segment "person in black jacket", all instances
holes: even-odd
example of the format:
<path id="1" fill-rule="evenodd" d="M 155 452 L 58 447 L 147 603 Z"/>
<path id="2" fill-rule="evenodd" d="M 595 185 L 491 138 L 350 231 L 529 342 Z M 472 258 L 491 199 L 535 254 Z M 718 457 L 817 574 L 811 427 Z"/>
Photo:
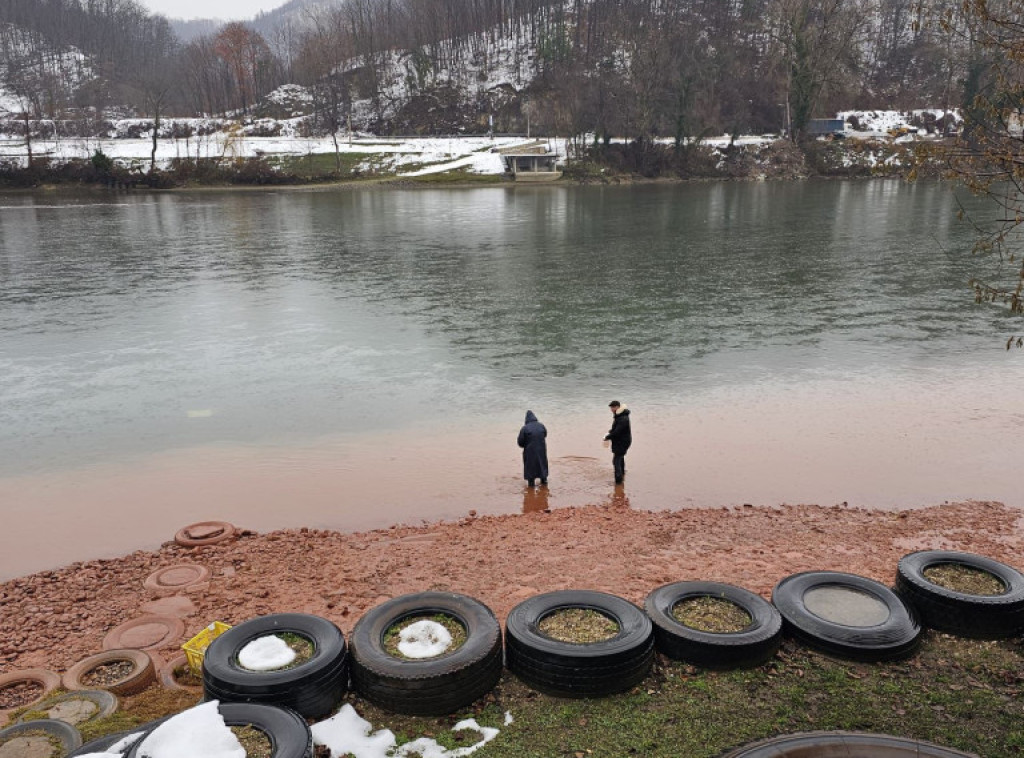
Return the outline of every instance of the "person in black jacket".
<path id="1" fill-rule="evenodd" d="M 609 407 L 613 415 L 613 423 L 611 429 L 604 439 L 610 441 L 613 458 L 614 475 L 616 484 L 622 484 L 625 472 L 625 456 L 632 442 L 629 414 L 630 410 L 616 400 L 609 402 Z"/>
<path id="2" fill-rule="evenodd" d="M 539 478 L 541 485 L 546 485 L 548 476 L 548 464 L 546 448 L 546 440 L 547 432 L 545 426 L 541 424 L 533 412 L 528 410 L 525 417 L 525 422 L 519 433 L 517 441 L 518 446 L 523 448 L 523 457 L 524 477 L 531 487 L 535 486 L 535 480 Z"/>

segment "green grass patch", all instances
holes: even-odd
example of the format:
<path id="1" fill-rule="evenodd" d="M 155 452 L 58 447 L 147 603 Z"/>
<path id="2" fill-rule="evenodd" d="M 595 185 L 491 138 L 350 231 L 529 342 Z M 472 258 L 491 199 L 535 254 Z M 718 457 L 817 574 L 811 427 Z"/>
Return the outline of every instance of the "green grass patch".
<path id="1" fill-rule="evenodd" d="M 376 729 L 392 729 L 401 744 L 426 735 L 450 749 L 478 742 L 477 732 L 451 732 L 454 723 L 471 715 L 483 726 L 497 727 L 501 733 L 477 754 L 482 758 L 533 758 L 540 756 L 711 758 L 741 744 L 779 734 L 813 730 L 857 730 L 920 739 L 990 758 L 1008 758 L 1024 754 L 1024 649 L 1019 641 L 984 642 L 930 633 L 916 656 L 902 662 L 863 664 L 829 658 L 788 641 L 775 659 L 759 668 L 715 673 L 661 658 L 640 687 L 608 698 L 578 700 L 554 698 L 537 693 L 506 672 L 495 691 L 472 706 L 442 719 L 400 716 L 378 708 L 350 693 L 346 699 Z M 100 723 L 85 724 L 89 738 L 124 729 L 193 704 L 197 697 L 161 696 L 157 687 L 123 701 L 121 711 Z M 504 725 L 505 712 L 512 714 L 513 724 Z"/>
<path id="2" fill-rule="evenodd" d="M 472 715 L 481 725 L 497 727 L 501 733 L 478 753 L 483 758 L 533 758 L 537 756 L 644 756 L 648 758 L 710 758 L 744 743 L 775 735 L 808 730 L 857 730 L 921 739 L 991 758 L 1024 754 L 1024 724 L 1022 648 L 1017 642 L 981 642 L 931 634 L 918 654 L 905 662 L 863 664 L 832 659 L 787 641 L 774 661 L 755 669 L 715 673 L 661 658 L 642 685 L 624 694 L 600 699 L 576 700 L 549 697 L 534 692 L 506 672 L 493 694 L 466 711 L 441 719 L 395 716 L 357 698 L 350 698 L 357 711 L 377 728 L 391 728 L 402 742 L 427 734 L 449 748 L 470 744 L 480 737 L 471 731 L 457 741 L 449 728 L 460 719 Z M 504 712 L 511 712 L 515 722 L 504 727 Z"/>
<path id="3" fill-rule="evenodd" d="M 309 179 L 332 179 L 347 180 L 376 177 L 380 175 L 383 164 L 381 154 L 371 153 L 343 152 L 337 156 L 331 153 L 313 153 L 305 155 L 283 155 L 267 156 L 267 161 L 278 170 L 286 174 L 291 174 Z M 394 172 L 384 172 L 389 175 Z"/>
<path id="4" fill-rule="evenodd" d="M 201 701 L 201 695 L 180 689 L 166 689 L 158 685 L 153 685 L 136 695 L 120 698 L 120 709 L 109 716 L 77 725 L 85 743 L 111 733 L 133 730 L 150 721 L 180 712 L 196 705 Z"/>
<path id="5" fill-rule="evenodd" d="M 506 181 L 502 176 L 490 174 L 481 174 L 460 169 L 454 169 L 447 171 L 428 174 L 412 177 L 401 177 L 401 181 L 427 185 L 450 185 L 454 184 L 489 185 L 500 184 Z M 407 166 L 401 166 L 402 172 L 416 170 Z"/>

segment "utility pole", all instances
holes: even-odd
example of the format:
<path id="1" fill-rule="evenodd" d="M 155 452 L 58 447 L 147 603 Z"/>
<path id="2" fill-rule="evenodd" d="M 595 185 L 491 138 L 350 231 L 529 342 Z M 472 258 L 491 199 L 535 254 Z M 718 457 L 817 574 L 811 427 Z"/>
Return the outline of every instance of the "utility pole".
<path id="1" fill-rule="evenodd" d="M 790 136 L 791 123 L 790 118 L 790 107 L 788 98 L 787 96 L 786 102 L 778 104 L 780 108 L 784 108 L 784 115 L 783 132 L 786 137 Z"/>

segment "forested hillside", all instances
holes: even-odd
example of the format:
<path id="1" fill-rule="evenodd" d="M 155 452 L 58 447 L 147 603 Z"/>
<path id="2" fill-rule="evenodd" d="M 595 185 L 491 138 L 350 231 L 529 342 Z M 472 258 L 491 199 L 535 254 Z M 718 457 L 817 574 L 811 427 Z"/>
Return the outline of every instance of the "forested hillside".
<path id="1" fill-rule="evenodd" d="M 668 136 L 681 145 L 711 134 L 778 132 L 788 126 L 797 135 L 810 119 L 853 108 L 954 108 L 969 95 L 977 65 L 957 0 L 639 0 L 319 0 L 259 18 L 259 26 L 235 21 L 186 42 L 176 37 L 168 20 L 147 12 L 133 0 L 0 0 L 0 83 L 7 94 L 0 103 L 11 118 L 89 124 L 120 113 L 155 119 L 173 116 L 308 116 L 305 128 L 327 134 L 352 126 L 381 133 L 525 132 L 627 138 L 639 141 Z M 286 103 L 266 97 L 284 84 L 302 85 L 304 95 Z"/>

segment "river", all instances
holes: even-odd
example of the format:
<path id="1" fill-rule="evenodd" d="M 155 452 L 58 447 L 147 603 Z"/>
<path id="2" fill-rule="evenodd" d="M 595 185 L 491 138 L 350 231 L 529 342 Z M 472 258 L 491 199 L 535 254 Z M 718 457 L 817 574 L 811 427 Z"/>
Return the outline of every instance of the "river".
<path id="1" fill-rule="evenodd" d="M 973 498 L 1021 504 L 1019 430 L 1024 422 L 1024 352 L 1003 349 L 1015 325 L 1000 306 L 975 306 L 966 282 L 986 261 L 970 257 L 971 229 L 956 221 L 957 200 L 946 185 L 878 180 L 853 182 L 725 183 L 618 187 L 520 186 L 461 189 L 338 188 L 323 190 L 0 195 L 0 578 L 159 544 L 188 522 L 221 519 L 258 530 L 302 526 L 344 530 L 613 501 L 649 509 L 808 502 L 891 509 Z M 550 488 L 538 494 L 524 488 L 515 436 L 529 408 L 549 427 Z M 613 489 L 610 454 L 602 445 L 614 398 L 631 408 L 635 440 L 624 490 Z"/>

